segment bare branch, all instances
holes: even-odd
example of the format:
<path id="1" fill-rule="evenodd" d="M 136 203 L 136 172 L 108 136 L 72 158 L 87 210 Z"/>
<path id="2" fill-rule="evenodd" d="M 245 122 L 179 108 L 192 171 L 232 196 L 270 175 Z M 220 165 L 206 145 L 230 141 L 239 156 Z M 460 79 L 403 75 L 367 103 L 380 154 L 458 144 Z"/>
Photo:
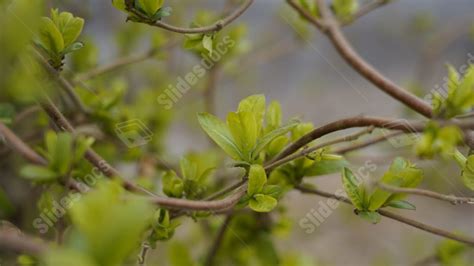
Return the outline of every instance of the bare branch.
<path id="1" fill-rule="evenodd" d="M 29 236 L 24 235 L 20 233 L 15 233 L 3 231 L 0 231 L 0 249 L 5 250 L 11 251 L 19 253 L 24 253 L 36 256 L 40 255 L 47 250 L 47 245 L 39 239 Z"/>
<path id="2" fill-rule="evenodd" d="M 422 230 L 433 234 L 454 240 L 473 246 L 474 246 L 474 239 L 472 238 L 459 235 L 422 223 L 405 217 L 401 215 L 397 214 L 381 209 L 380 208 L 377 212 L 381 215 Z M 313 194 L 329 198 L 335 199 L 342 202 L 353 205 L 349 199 L 316 189 L 312 189 L 299 186 L 295 188 L 304 193 Z"/>
<path id="3" fill-rule="evenodd" d="M 141 20 L 136 22 L 139 22 L 149 24 L 149 25 L 159 27 L 173 32 L 186 34 L 201 33 L 208 33 L 215 32 L 219 31 L 232 22 L 241 16 L 250 6 L 254 0 L 245 0 L 241 7 L 234 12 L 228 16 L 218 21 L 211 25 L 202 27 L 192 28 L 187 28 L 174 26 L 161 21 L 151 21 L 133 8 L 133 2 L 129 0 L 126 0 L 127 6 L 128 11 L 131 12 Z"/>
<path id="4" fill-rule="evenodd" d="M 45 159 L 39 155 L 33 150 L 25 143 L 2 122 L 0 122 L 0 138 L 3 138 L 8 143 L 10 147 L 21 155 L 26 159 L 32 163 L 42 165 L 46 165 L 47 163 L 46 159 Z"/>
<path id="5" fill-rule="evenodd" d="M 377 185 L 382 189 L 390 192 L 397 193 L 410 194 L 428 197 L 431 198 L 449 202 L 455 205 L 458 204 L 474 204 L 474 198 L 459 197 L 452 195 L 447 195 L 438 193 L 433 191 L 413 188 L 402 188 L 378 182 Z"/>

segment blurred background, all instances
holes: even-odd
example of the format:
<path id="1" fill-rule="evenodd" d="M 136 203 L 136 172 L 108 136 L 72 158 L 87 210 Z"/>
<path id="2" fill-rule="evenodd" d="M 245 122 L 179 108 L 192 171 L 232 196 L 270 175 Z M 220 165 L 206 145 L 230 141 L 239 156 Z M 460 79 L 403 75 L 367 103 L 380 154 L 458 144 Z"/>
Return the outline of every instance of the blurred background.
<path id="1" fill-rule="evenodd" d="M 282 0 L 260 0 L 232 25 L 245 25 L 246 31 L 239 41 L 239 54 L 223 61 L 215 78 L 215 113 L 222 118 L 235 108 L 241 99 L 251 94 L 264 93 L 268 101 L 277 100 L 281 103 L 285 118 L 298 117 L 317 126 L 335 120 L 361 114 L 389 117 L 420 118 L 363 79 L 342 60 L 324 35 L 300 21 L 296 14 Z M 457 69 L 469 62 L 470 56 L 474 58 L 474 2 L 470 0 L 397 0 L 365 16 L 344 29 L 345 34 L 360 55 L 391 79 L 422 97 L 431 90 L 443 85 L 447 73 L 446 64 L 451 64 Z M 327 199 L 291 192 L 281 201 L 288 211 L 278 233 L 274 238 L 277 249 L 288 254 L 304 254 L 311 265 L 410 265 L 432 255 L 440 238 L 386 218 L 374 226 L 354 216 L 351 207 L 341 205 L 312 233 L 308 234 L 299 224 L 300 219 Z M 136 64 L 123 67 L 107 75 L 114 76 L 114 82 L 128 84 L 127 97 L 131 99 L 137 91 L 160 91 L 176 83 L 179 77 L 184 77 L 201 60 L 198 56 L 182 49 L 184 37 L 145 25 L 126 23 L 124 14 L 114 9 L 109 1 L 97 0 L 58 0 L 48 2 L 48 7 L 57 7 L 84 18 L 86 22 L 82 39 L 86 46 L 93 44 L 98 59 L 93 65 L 105 65 L 127 56 L 139 55 L 148 50 L 155 39 L 176 42 L 175 46 L 152 58 Z M 423 186 L 443 193 L 468 196 L 470 192 L 463 187 L 459 178 L 459 169 L 449 162 L 421 160 L 415 157 L 410 146 L 398 146 L 391 143 L 385 143 L 347 155 L 353 169 L 358 169 L 370 163 L 376 166 L 369 174 L 374 177 L 382 175 L 396 155 L 405 155 L 425 170 L 425 180 Z M 175 162 L 185 153 L 204 150 L 209 144 L 194 115 L 205 108 L 201 95 L 208 81 L 206 76 L 171 107 L 168 129 L 153 137 L 159 137 L 166 162 Z M 417 212 L 403 211 L 410 217 L 448 230 L 474 235 L 474 212 L 472 206 L 449 204 L 413 196 L 409 198 L 417 207 Z M 173 8 L 173 16 L 166 20 L 175 25 L 188 25 L 200 10 L 212 10 L 218 14 L 229 9 L 228 1 L 180 0 L 164 2 Z M 209 243 L 201 244 L 195 229 L 200 226 L 191 219 L 183 219 L 175 241 L 194 239 L 189 245 L 193 254 L 205 250 Z M 334 192 L 341 188 L 340 175 L 332 175 L 309 180 L 325 191 Z M 165 242 L 152 252 L 150 261 L 159 261 L 169 245 Z M 143 106 L 161 113 L 162 108 L 153 98 Z M 128 162 L 121 165 L 121 170 L 132 173 L 136 170 L 136 164 Z M 69 61 L 65 73 L 86 71 Z M 107 88 L 111 83 L 99 81 L 87 84 Z M 17 201 L 28 198 L 23 194 L 12 197 Z M 474 266 L 474 252 L 471 248 L 469 257 Z M 150 78 L 146 80 L 141 75 L 146 75 Z"/>

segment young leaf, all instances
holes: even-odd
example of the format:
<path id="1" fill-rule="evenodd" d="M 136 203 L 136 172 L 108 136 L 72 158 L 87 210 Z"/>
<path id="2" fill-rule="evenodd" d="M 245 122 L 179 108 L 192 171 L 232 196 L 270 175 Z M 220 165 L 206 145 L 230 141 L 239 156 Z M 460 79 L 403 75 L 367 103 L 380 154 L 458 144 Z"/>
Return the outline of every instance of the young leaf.
<path id="1" fill-rule="evenodd" d="M 474 155 L 470 155 L 467 159 L 466 164 L 462 172 L 462 180 L 465 186 L 471 190 L 474 191 Z"/>
<path id="2" fill-rule="evenodd" d="M 252 113 L 245 111 L 234 113 L 232 112 L 228 114 L 227 119 L 227 125 L 235 142 L 244 156 L 243 160 L 251 161 L 250 154 L 256 145 L 258 133 L 257 129 L 257 125 L 255 117 Z"/>
<path id="3" fill-rule="evenodd" d="M 255 164 L 250 167 L 249 174 L 249 179 L 247 193 L 250 196 L 261 192 L 263 188 L 267 181 L 267 177 L 265 171 L 265 169 L 260 165 Z"/>
<path id="4" fill-rule="evenodd" d="M 84 21 L 82 18 L 74 17 L 72 13 L 66 12 L 62 12 L 58 14 L 58 10 L 52 10 L 51 15 L 53 21 L 60 32 L 63 38 L 64 44 L 65 49 L 74 43 L 81 33 L 84 25 Z"/>
<path id="5" fill-rule="evenodd" d="M 248 112 L 254 115 L 257 125 L 257 132 L 260 133 L 263 123 L 263 121 L 265 113 L 265 96 L 261 94 L 257 95 L 253 95 L 246 98 L 242 100 L 239 104 L 238 108 L 238 112 Z"/>
<path id="6" fill-rule="evenodd" d="M 212 54 L 213 52 L 213 37 L 210 35 L 205 35 L 202 40 L 202 44 L 204 48 L 208 51 L 209 54 Z"/>
<path id="7" fill-rule="evenodd" d="M 210 114 L 206 113 L 199 113 L 198 116 L 198 120 L 200 124 L 203 129 L 214 142 L 219 146 L 230 156 L 235 160 L 239 160 L 243 158 L 242 154 L 238 146 L 234 141 L 230 132 L 226 125 L 222 122 L 216 117 Z"/>
<path id="8" fill-rule="evenodd" d="M 58 174 L 51 170 L 45 167 L 33 165 L 25 165 L 20 171 L 20 175 L 24 177 L 33 181 L 42 182 L 54 181 L 58 178 Z"/>
<path id="9" fill-rule="evenodd" d="M 276 199 L 280 198 L 281 194 L 282 196 L 283 191 L 281 187 L 277 185 L 265 185 L 261 193 L 265 195 L 270 196 Z"/>
<path id="10" fill-rule="evenodd" d="M 51 55 L 58 55 L 63 51 L 65 47 L 63 38 L 61 33 L 54 22 L 49 18 L 43 17 L 41 21 L 39 32 L 39 44 Z"/>
<path id="11" fill-rule="evenodd" d="M 163 191 L 166 195 L 170 197 L 181 198 L 183 194 L 184 189 L 184 185 L 183 180 L 178 177 L 174 171 L 167 171 L 162 178 L 162 181 Z"/>
<path id="12" fill-rule="evenodd" d="M 416 206 L 407 201 L 399 200 L 395 200 L 390 202 L 385 206 L 401 209 L 412 210 L 416 210 Z"/>
<path id="13" fill-rule="evenodd" d="M 282 116 L 281 106 L 279 102 L 277 101 L 272 101 L 268 107 L 267 106 L 266 119 L 267 129 L 265 130 L 271 131 L 281 126 Z"/>
<path id="14" fill-rule="evenodd" d="M 359 186 L 359 182 L 356 177 L 352 172 L 352 171 L 347 168 L 343 168 L 342 173 L 342 182 L 345 190 L 349 198 L 356 208 L 356 209 L 360 210 L 364 210 L 364 193 L 360 184 Z"/>
<path id="15" fill-rule="evenodd" d="M 257 212 L 269 212 L 274 209 L 277 205 L 277 203 L 278 203 L 276 199 L 270 196 L 261 194 L 256 194 L 250 199 L 249 203 L 249 207 L 253 210 Z"/>
<path id="16" fill-rule="evenodd" d="M 315 176 L 319 176 L 326 175 L 338 172 L 340 172 L 343 168 L 348 166 L 348 162 L 347 161 L 343 159 L 338 159 L 340 160 L 323 160 L 316 162 L 309 167 L 305 169 L 304 176 L 309 176 L 307 177 Z"/>
<path id="17" fill-rule="evenodd" d="M 345 20 L 350 18 L 357 10 L 359 7 L 358 1 L 356 0 L 333 0 L 332 6 L 336 15 L 341 19 Z"/>
<path id="18" fill-rule="evenodd" d="M 379 223 L 381 219 L 381 215 L 377 212 L 363 211 L 359 212 L 358 211 L 357 215 L 365 220 L 366 220 L 372 223 L 372 224 L 376 224 Z"/>
<path id="19" fill-rule="evenodd" d="M 113 6 L 119 10 L 126 12 L 126 7 L 125 0 L 112 0 L 112 2 Z"/>
<path id="20" fill-rule="evenodd" d="M 283 135 L 289 132 L 290 131 L 300 123 L 296 121 L 295 121 L 281 127 L 277 128 L 266 134 L 261 138 L 258 141 L 253 152 L 252 151 L 253 157 L 259 156 L 258 155 L 270 142 L 278 137 Z"/>
<path id="21" fill-rule="evenodd" d="M 150 17 L 154 16 L 161 7 L 162 7 L 164 0 L 138 0 L 137 2 L 138 4 L 145 13 Z"/>

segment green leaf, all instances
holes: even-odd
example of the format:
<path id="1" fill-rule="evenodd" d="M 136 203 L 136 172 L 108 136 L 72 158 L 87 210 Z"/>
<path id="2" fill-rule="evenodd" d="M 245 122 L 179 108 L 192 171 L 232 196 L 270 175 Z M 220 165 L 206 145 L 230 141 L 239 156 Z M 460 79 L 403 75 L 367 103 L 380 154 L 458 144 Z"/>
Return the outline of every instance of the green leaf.
<path id="1" fill-rule="evenodd" d="M 83 48 L 84 46 L 84 44 L 80 42 L 76 42 L 74 43 L 68 47 L 63 51 L 63 54 L 66 54 L 74 52 Z"/>
<path id="2" fill-rule="evenodd" d="M 164 17 L 170 16 L 172 12 L 172 8 L 170 7 L 164 7 L 160 8 L 153 18 L 155 20 L 159 20 Z"/>
<path id="3" fill-rule="evenodd" d="M 280 198 L 283 192 L 283 190 L 280 186 L 276 185 L 265 185 L 261 193 L 262 194 L 273 197 L 273 198 L 278 199 Z"/>
<path id="4" fill-rule="evenodd" d="M 164 0 L 137 0 L 138 4 L 143 11 L 150 17 L 154 16 L 161 7 L 162 7 Z"/>
<path id="5" fill-rule="evenodd" d="M 7 124 L 10 124 L 13 120 L 13 118 L 15 114 L 15 110 L 13 105 L 8 103 L 0 103 L 0 122 Z"/>
<path id="6" fill-rule="evenodd" d="M 372 223 L 372 224 L 376 224 L 379 223 L 381 219 L 381 215 L 377 212 L 363 211 L 359 212 L 358 211 L 357 215 L 365 220 L 366 220 Z"/>
<path id="7" fill-rule="evenodd" d="M 208 51 L 209 54 L 212 54 L 213 52 L 213 37 L 210 35 L 205 35 L 202 40 L 202 44 L 204 48 Z"/>
<path id="8" fill-rule="evenodd" d="M 173 241 L 175 242 L 170 243 L 170 247 L 168 249 L 168 256 L 170 261 L 170 265 L 173 266 L 193 266 L 197 265 L 195 261 L 192 257 L 190 253 L 191 249 L 182 243 Z"/>
<path id="9" fill-rule="evenodd" d="M 391 201 L 385 206 L 401 209 L 412 210 L 416 210 L 416 206 L 407 201 L 399 200 L 393 200 L 395 201 Z"/>
<path id="10" fill-rule="evenodd" d="M 348 166 L 348 162 L 347 161 L 343 159 L 338 159 L 340 160 L 323 160 L 316 162 L 309 167 L 305 169 L 304 176 L 309 176 L 307 177 L 315 176 L 319 176 L 331 174 L 338 172 L 340 172 L 343 168 Z"/>
<path id="11" fill-rule="evenodd" d="M 283 135 L 287 133 L 297 126 L 300 123 L 297 121 L 295 121 L 288 124 L 275 129 L 270 132 L 266 134 L 261 138 L 259 139 L 253 152 L 253 157 L 255 157 L 272 141 L 278 137 Z"/>
<path id="12" fill-rule="evenodd" d="M 49 18 L 43 17 L 41 21 L 38 37 L 39 37 L 39 44 L 51 55 L 58 55 L 64 50 L 65 46 L 63 38 L 61 33 L 54 22 Z"/>
<path id="13" fill-rule="evenodd" d="M 257 132 L 260 133 L 263 123 L 263 121 L 265 113 L 265 101 L 266 103 L 265 97 L 262 93 L 257 95 L 253 95 L 246 98 L 242 100 L 239 104 L 238 108 L 238 112 L 248 112 L 254 115 L 257 125 Z"/>
<path id="14" fill-rule="evenodd" d="M 332 5 L 334 11 L 337 17 L 343 20 L 351 19 L 349 18 L 358 10 L 359 6 L 359 4 L 357 0 L 333 0 Z"/>
<path id="15" fill-rule="evenodd" d="M 32 165 L 25 165 L 20 171 L 20 175 L 24 177 L 33 181 L 42 182 L 47 182 L 56 180 L 58 178 L 58 174 L 48 168 L 40 166 Z"/>
<path id="16" fill-rule="evenodd" d="M 389 185 L 402 187 L 407 188 L 412 188 L 416 187 L 420 184 L 423 179 L 423 171 L 412 164 L 408 161 L 398 156 L 393 162 L 388 170 L 384 175 L 380 181 L 381 182 Z M 377 188 L 370 197 L 369 204 L 369 210 L 374 211 L 378 209 L 385 204 L 392 201 L 403 199 L 407 195 L 403 194 L 396 194 Z"/>
<path id="17" fill-rule="evenodd" d="M 267 181 L 267 177 L 265 171 L 265 169 L 260 165 L 255 164 L 250 167 L 249 173 L 249 177 L 247 193 L 250 196 L 261 192 L 263 188 Z"/>
<path id="18" fill-rule="evenodd" d="M 255 146 L 257 141 L 258 132 L 257 127 L 257 123 L 255 117 L 252 113 L 245 111 L 236 113 L 230 112 L 227 117 L 227 125 L 235 142 L 239 148 L 244 157 L 240 159 L 242 159 L 251 162 L 251 153 Z"/>
<path id="19" fill-rule="evenodd" d="M 364 192 L 362 188 L 362 184 L 358 184 L 360 183 L 356 177 L 352 172 L 352 171 L 347 168 L 343 168 L 342 173 L 342 182 L 345 190 L 349 198 L 355 207 L 359 210 L 364 210 Z"/>
<path id="20" fill-rule="evenodd" d="M 266 116 L 267 132 L 275 129 L 280 127 L 281 126 L 282 116 L 281 106 L 279 102 L 277 101 L 272 101 L 268 107 L 267 108 Z"/>
<path id="21" fill-rule="evenodd" d="M 184 185 L 183 180 L 178 177 L 174 171 L 167 171 L 162 178 L 162 181 L 163 191 L 166 195 L 170 197 L 181 198 L 183 194 L 184 189 Z"/>
<path id="22" fill-rule="evenodd" d="M 51 12 L 51 17 L 57 28 L 60 32 L 62 36 L 64 43 L 64 48 L 67 48 L 75 42 L 81 33 L 84 25 L 84 21 L 82 18 L 74 17 L 72 13 L 64 12 L 58 13 L 58 10 L 53 9 Z"/>
<path id="23" fill-rule="evenodd" d="M 99 266 L 93 259 L 86 254 L 77 250 L 64 248 L 53 248 L 42 255 L 42 260 L 45 264 L 47 266 L 68 265 L 73 266 Z"/>
<path id="24" fill-rule="evenodd" d="M 72 136 L 68 133 L 58 133 L 56 137 L 56 142 L 53 149 L 48 151 L 51 155 L 52 160 L 50 162 L 51 168 L 57 171 L 62 175 L 66 174 L 70 167 L 72 162 L 73 157 L 72 146 L 73 141 Z"/>
<path id="25" fill-rule="evenodd" d="M 187 157 L 183 157 L 180 161 L 180 166 L 181 172 L 184 178 L 189 179 L 197 179 L 198 172 L 197 165 L 195 162 L 191 162 Z"/>
<path id="26" fill-rule="evenodd" d="M 235 160 L 239 160 L 243 158 L 242 154 L 238 146 L 234 141 L 230 132 L 228 128 L 224 123 L 214 116 L 210 114 L 206 113 L 199 113 L 198 116 L 198 120 L 200 124 L 203 129 L 214 142 L 220 147 L 230 156 Z"/>
<path id="27" fill-rule="evenodd" d="M 278 203 L 276 199 L 270 196 L 261 194 L 256 194 L 250 199 L 249 203 L 249 207 L 253 210 L 257 212 L 269 212 L 274 209 L 277 205 L 277 203 Z"/>
<path id="28" fill-rule="evenodd" d="M 470 155 L 467 159 L 466 164 L 462 172 L 462 180 L 465 186 L 471 190 L 474 191 L 474 155 Z"/>
<path id="29" fill-rule="evenodd" d="M 126 5 L 125 0 L 112 0 L 112 2 L 113 6 L 119 10 L 126 12 Z"/>

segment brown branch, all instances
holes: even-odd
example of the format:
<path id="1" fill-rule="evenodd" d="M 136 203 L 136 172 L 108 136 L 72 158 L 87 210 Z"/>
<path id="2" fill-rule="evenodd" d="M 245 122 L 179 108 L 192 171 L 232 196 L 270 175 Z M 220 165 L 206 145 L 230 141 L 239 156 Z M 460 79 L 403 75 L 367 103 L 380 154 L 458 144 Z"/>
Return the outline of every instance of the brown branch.
<path id="1" fill-rule="evenodd" d="M 358 143 L 354 145 L 349 146 L 340 148 L 333 151 L 335 154 L 339 154 L 343 155 L 347 153 L 373 145 L 401 135 L 406 133 L 402 131 L 397 131 L 387 134 L 385 134 L 376 138 L 370 139 L 364 142 Z"/>
<path id="2" fill-rule="evenodd" d="M 36 256 L 40 255 L 48 249 L 47 244 L 34 237 L 28 236 L 22 234 L 2 231 L 0 231 L 0 249 L 5 250 L 12 251 L 18 253 L 24 253 Z"/>
<path id="3" fill-rule="evenodd" d="M 377 212 L 381 215 L 411 226 L 430 233 L 443 237 L 461 242 L 469 245 L 474 246 L 474 239 L 467 237 L 459 235 L 425 224 L 405 217 L 401 215 L 397 214 L 381 209 L 380 208 Z M 316 189 L 312 189 L 299 186 L 295 188 L 304 193 L 313 194 L 329 198 L 335 199 L 342 202 L 353 205 L 349 199 Z"/>
<path id="4" fill-rule="evenodd" d="M 447 195 L 438 193 L 433 191 L 414 188 L 402 188 L 382 183 L 378 182 L 377 185 L 382 189 L 390 192 L 397 193 L 410 194 L 428 197 L 431 198 L 449 202 L 455 205 L 458 204 L 474 204 L 474 198 L 459 197 L 452 195 Z"/>
<path id="5" fill-rule="evenodd" d="M 226 215 L 225 219 L 223 223 L 220 227 L 215 239 L 210 249 L 205 261 L 204 265 L 206 266 L 210 266 L 214 265 L 214 258 L 215 258 L 224 238 L 227 229 L 233 217 L 232 213 L 227 215 Z"/>
<path id="6" fill-rule="evenodd" d="M 4 139 L 6 143 L 8 143 L 10 147 L 21 155 L 26 159 L 32 163 L 42 165 L 47 165 L 47 161 L 33 150 L 25 143 L 2 122 L 0 122 L 0 138 Z"/>
<path id="7" fill-rule="evenodd" d="M 250 6 L 254 0 L 245 0 L 243 4 L 236 11 L 232 13 L 228 16 L 210 25 L 202 27 L 191 28 L 179 27 L 171 25 L 161 21 L 151 21 L 133 8 L 133 0 L 126 0 L 127 10 L 132 13 L 140 19 L 139 21 L 133 21 L 149 24 L 149 25 L 159 27 L 173 32 L 187 34 L 199 34 L 215 32 L 219 31 L 232 22 L 241 16 Z"/>
<path id="8" fill-rule="evenodd" d="M 346 61 L 350 65 L 360 74 L 370 81 L 381 90 L 403 103 L 412 109 L 425 116 L 430 118 L 433 115 L 431 106 L 395 83 L 387 78 L 363 59 L 360 56 L 353 48 L 342 32 L 338 23 L 334 18 L 331 12 L 326 5 L 324 0 L 318 0 L 318 4 L 321 15 L 325 23 L 326 30 L 325 32 L 339 53 Z"/>
<path id="9" fill-rule="evenodd" d="M 88 71 L 84 73 L 78 74 L 75 79 L 76 82 L 84 82 L 106 73 L 108 73 L 129 65 L 141 62 L 151 58 L 160 51 L 162 50 L 155 47 L 140 54 L 128 56 L 128 57 L 119 58 L 115 61 Z M 168 50 L 174 46 L 178 42 L 172 41 L 162 49 Z"/>
<path id="10" fill-rule="evenodd" d="M 271 163 L 290 155 L 311 142 L 323 136 L 336 131 L 357 127 L 363 127 L 372 126 L 378 128 L 382 128 L 394 130 L 399 130 L 408 133 L 414 133 L 424 131 L 427 122 L 421 121 L 410 121 L 402 119 L 391 119 L 376 117 L 355 116 L 355 117 L 343 119 L 327 124 L 315 129 L 291 144 L 270 162 Z M 474 129 L 474 121 L 441 121 L 439 126 L 456 125 L 463 129 Z"/>
<path id="11" fill-rule="evenodd" d="M 304 157 L 315 151 L 320 149 L 326 147 L 339 143 L 352 141 L 357 139 L 363 135 L 372 133 L 374 127 L 370 126 L 358 132 L 329 141 L 312 147 L 306 148 L 299 152 L 283 158 L 277 161 L 270 163 L 266 165 L 265 170 L 270 171 L 275 168 L 286 163 L 302 157 Z"/>

